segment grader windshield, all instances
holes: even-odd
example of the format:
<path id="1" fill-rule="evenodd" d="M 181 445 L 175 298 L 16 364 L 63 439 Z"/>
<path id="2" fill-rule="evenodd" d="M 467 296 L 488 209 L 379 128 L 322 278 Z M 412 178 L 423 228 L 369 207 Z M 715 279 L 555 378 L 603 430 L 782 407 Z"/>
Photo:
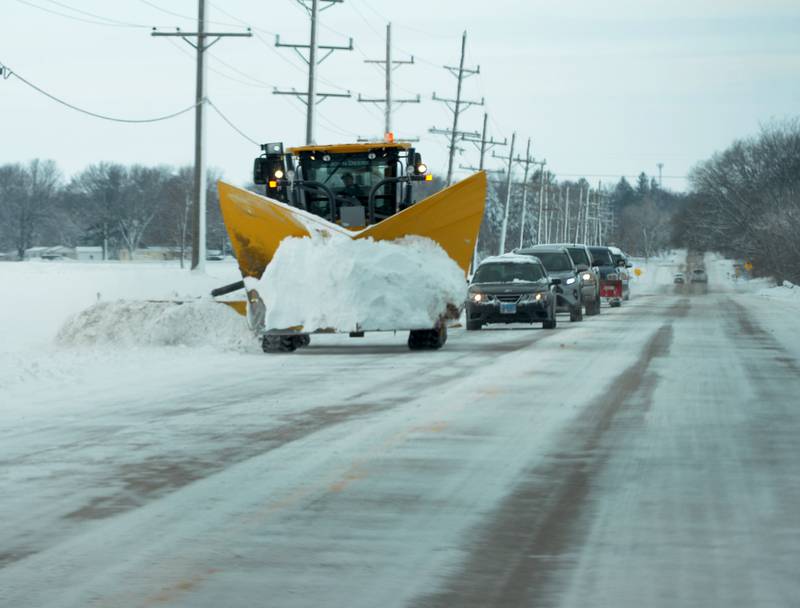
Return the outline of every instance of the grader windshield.
<path id="1" fill-rule="evenodd" d="M 396 182 L 385 182 L 379 186 L 386 178 L 394 178 L 403 173 L 396 149 L 382 154 L 369 153 L 347 154 L 316 154 L 304 153 L 299 156 L 299 162 L 305 179 L 322 184 L 328 188 L 335 194 L 339 215 L 342 207 L 354 206 L 369 207 L 371 192 L 373 196 L 373 211 L 377 221 L 393 215 L 398 209 L 398 191 Z M 326 216 L 328 211 L 328 198 L 323 192 L 306 194 L 309 210 L 320 215 Z"/>

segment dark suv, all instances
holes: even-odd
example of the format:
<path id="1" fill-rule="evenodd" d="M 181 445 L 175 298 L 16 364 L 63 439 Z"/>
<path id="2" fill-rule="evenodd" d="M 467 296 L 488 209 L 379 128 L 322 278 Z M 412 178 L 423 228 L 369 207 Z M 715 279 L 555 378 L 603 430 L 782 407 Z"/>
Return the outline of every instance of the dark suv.
<path id="1" fill-rule="evenodd" d="M 583 320 L 582 295 L 579 273 L 566 248 L 559 245 L 537 245 L 532 247 L 516 250 L 516 254 L 536 256 L 544 266 L 550 279 L 560 279 L 556 289 L 557 298 L 556 305 L 557 312 L 569 312 L 571 321 L 579 321 Z"/>
<path id="2" fill-rule="evenodd" d="M 560 243 L 556 245 L 566 248 L 578 271 L 579 275 L 579 281 L 581 285 L 582 298 L 587 316 L 591 316 L 600 314 L 600 305 L 599 272 L 591 266 L 591 254 L 587 245 L 583 244 L 578 244 Z"/>
<path id="3" fill-rule="evenodd" d="M 615 255 L 609 247 L 601 246 L 591 246 L 589 249 L 592 256 L 593 266 L 598 268 L 600 275 L 600 280 L 620 280 L 622 285 L 622 293 L 623 299 L 629 299 L 629 281 L 626 269 L 629 263 L 624 258 L 620 259 L 615 259 Z M 609 298 L 609 305 L 613 307 L 621 306 L 622 300 L 615 298 Z"/>
<path id="4" fill-rule="evenodd" d="M 479 330 L 484 324 L 495 323 L 527 323 L 542 322 L 545 329 L 556 328 L 555 294 L 553 286 L 559 281 L 551 281 L 540 261 L 536 257 L 507 254 L 506 255 L 487 258 L 480 263 L 470 283 L 466 306 L 467 330 Z"/>

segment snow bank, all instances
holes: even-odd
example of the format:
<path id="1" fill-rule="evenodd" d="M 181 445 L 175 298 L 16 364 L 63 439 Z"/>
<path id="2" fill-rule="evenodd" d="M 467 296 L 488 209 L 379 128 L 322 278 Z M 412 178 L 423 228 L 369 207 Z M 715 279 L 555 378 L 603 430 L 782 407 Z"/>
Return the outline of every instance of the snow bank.
<path id="1" fill-rule="evenodd" d="M 256 341 L 249 330 L 245 319 L 228 306 L 208 300 L 180 304 L 165 302 L 128 301 L 100 302 L 71 318 L 58 333 L 57 340 L 61 345 L 111 345 L 123 347 L 140 346 L 211 346 L 219 349 L 236 350 L 252 348 Z"/>
<path id="2" fill-rule="evenodd" d="M 800 302 L 800 286 L 794 285 L 793 283 L 784 280 L 782 285 L 764 288 L 756 291 L 757 295 L 764 297 L 790 300 L 794 300 Z"/>
<path id="3" fill-rule="evenodd" d="M 208 295 L 211 289 L 241 279 L 236 262 L 208 262 L 205 274 L 180 269 L 177 262 L 149 263 L 131 262 L 70 262 L 64 261 L 42 262 L 0 262 L 0 352 L 19 352 L 25 350 L 39 350 L 48 348 L 59 331 L 70 318 L 97 303 L 124 300 L 192 299 Z"/>
<path id="4" fill-rule="evenodd" d="M 354 240 L 345 236 L 334 235 L 327 238 L 290 238 L 284 240 L 260 280 L 247 279 L 248 289 L 255 288 L 264 300 L 267 310 L 265 326 L 272 330 L 302 325 L 308 331 L 331 328 L 341 331 L 431 328 L 446 311 L 449 304 L 461 307 L 466 296 L 466 280 L 462 270 L 436 242 L 422 237 L 407 237 L 394 241 Z"/>

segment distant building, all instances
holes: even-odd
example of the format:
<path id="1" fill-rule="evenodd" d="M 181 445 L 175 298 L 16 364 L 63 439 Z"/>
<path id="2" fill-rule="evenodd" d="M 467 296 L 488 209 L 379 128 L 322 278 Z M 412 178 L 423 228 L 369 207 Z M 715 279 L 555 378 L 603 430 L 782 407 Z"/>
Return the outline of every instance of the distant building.
<path id="1" fill-rule="evenodd" d="M 76 246 L 75 251 L 74 258 L 79 261 L 103 261 L 103 248 L 100 246 Z"/>
<path id="2" fill-rule="evenodd" d="M 26 249 L 24 257 L 26 259 L 41 259 L 42 255 L 50 248 L 48 247 L 38 246 Z"/>
<path id="3" fill-rule="evenodd" d="M 31 260 L 49 260 L 74 259 L 75 255 L 75 249 L 65 246 L 38 246 L 26 249 L 25 252 L 24 259 Z"/>
<path id="4" fill-rule="evenodd" d="M 174 247 L 154 246 L 135 249 L 132 259 L 129 251 L 124 248 L 119 250 L 119 259 L 122 261 L 129 261 L 133 260 L 140 261 L 166 261 L 179 259 L 180 255 L 180 250 Z"/>
<path id="5" fill-rule="evenodd" d="M 75 253 L 75 249 L 65 246 L 48 247 L 40 256 L 42 260 L 51 260 L 74 259 Z"/>

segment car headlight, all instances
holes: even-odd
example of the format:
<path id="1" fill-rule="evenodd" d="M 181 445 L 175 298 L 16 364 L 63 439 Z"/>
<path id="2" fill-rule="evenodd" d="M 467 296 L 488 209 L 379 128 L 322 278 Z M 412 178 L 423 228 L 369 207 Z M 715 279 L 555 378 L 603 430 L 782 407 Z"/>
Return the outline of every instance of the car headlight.
<path id="1" fill-rule="evenodd" d="M 520 298 L 519 302 L 522 303 L 540 302 L 546 299 L 546 294 L 542 292 L 538 292 L 532 293 L 525 294 Z"/>
<path id="2" fill-rule="evenodd" d="M 566 280 L 566 285 L 571 285 L 575 283 L 576 281 L 577 280 L 573 277 L 571 277 Z"/>
<path id="3" fill-rule="evenodd" d="M 587 282 L 591 282 L 593 279 L 593 277 L 591 273 L 586 272 L 581 275 L 582 280 Z"/>
<path id="4" fill-rule="evenodd" d="M 490 296 L 486 294 L 478 292 L 474 292 L 469 294 L 470 300 L 477 303 L 487 302 L 490 298 Z"/>

